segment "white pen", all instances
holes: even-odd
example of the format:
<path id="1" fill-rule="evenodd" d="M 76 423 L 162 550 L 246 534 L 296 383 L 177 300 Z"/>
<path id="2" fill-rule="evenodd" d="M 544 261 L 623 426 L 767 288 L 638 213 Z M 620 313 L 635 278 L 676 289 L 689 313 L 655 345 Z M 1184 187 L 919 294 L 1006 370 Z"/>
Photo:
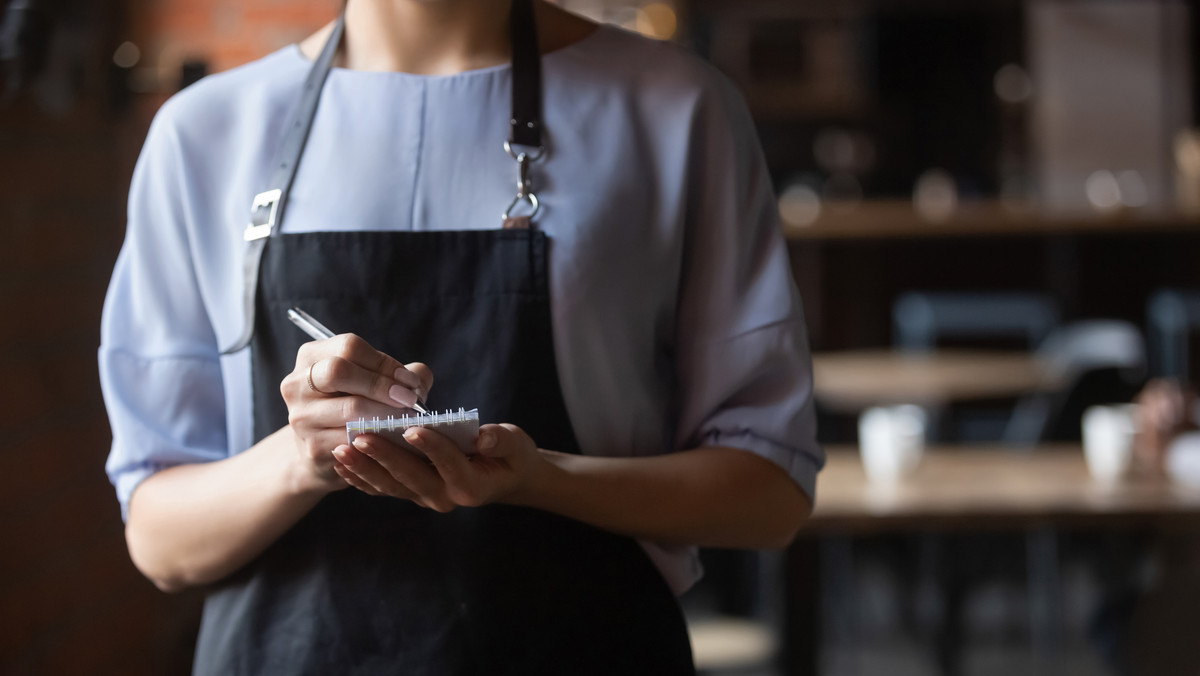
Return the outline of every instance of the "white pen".
<path id="1" fill-rule="evenodd" d="M 321 340 L 334 337 L 335 334 L 314 318 L 298 308 L 292 308 L 287 311 L 288 318 L 298 327 L 315 340 Z"/>
<path id="2" fill-rule="evenodd" d="M 335 334 L 313 317 L 299 308 L 294 307 L 289 309 L 287 313 L 288 318 L 298 327 L 315 340 L 322 340 L 334 337 Z M 428 411 L 418 402 L 413 402 L 411 408 L 422 414 L 428 414 Z"/>

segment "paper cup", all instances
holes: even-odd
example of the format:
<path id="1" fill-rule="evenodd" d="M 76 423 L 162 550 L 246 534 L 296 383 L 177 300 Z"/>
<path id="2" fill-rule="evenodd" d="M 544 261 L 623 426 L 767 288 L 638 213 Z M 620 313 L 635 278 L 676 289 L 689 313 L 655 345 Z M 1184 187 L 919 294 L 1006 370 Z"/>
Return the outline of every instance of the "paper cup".
<path id="1" fill-rule="evenodd" d="M 1082 419 L 1082 432 L 1085 457 L 1089 471 L 1097 481 L 1108 483 L 1119 481 L 1128 471 L 1131 463 L 1136 432 L 1136 404 L 1097 406 L 1086 409 Z"/>
<path id="2" fill-rule="evenodd" d="M 864 411 L 859 418 L 859 445 L 865 472 L 871 482 L 886 484 L 895 483 L 912 472 L 918 464 L 924 449 L 925 440 L 926 414 L 920 407 L 911 405 L 876 407 Z"/>

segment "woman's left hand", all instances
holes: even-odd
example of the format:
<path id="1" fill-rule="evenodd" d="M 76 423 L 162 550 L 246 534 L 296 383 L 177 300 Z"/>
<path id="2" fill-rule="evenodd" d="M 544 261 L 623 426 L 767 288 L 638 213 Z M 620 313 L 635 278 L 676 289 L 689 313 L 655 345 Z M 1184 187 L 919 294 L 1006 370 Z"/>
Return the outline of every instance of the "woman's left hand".
<path id="1" fill-rule="evenodd" d="M 447 512 L 461 506 L 470 507 L 509 500 L 530 488 L 546 463 L 533 440 L 518 427 L 508 424 L 481 426 L 476 442 L 477 454 L 468 457 L 447 437 L 427 428 L 409 428 L 404 439 L 422 453 L 423 457 L 376 435 L 363 435 L 356 438 L 353 446 L 343 445 L 334 450 L 335 472 L 350 485 L 371 495 L 384 495 L 406 499 L 439 512 Z"/>

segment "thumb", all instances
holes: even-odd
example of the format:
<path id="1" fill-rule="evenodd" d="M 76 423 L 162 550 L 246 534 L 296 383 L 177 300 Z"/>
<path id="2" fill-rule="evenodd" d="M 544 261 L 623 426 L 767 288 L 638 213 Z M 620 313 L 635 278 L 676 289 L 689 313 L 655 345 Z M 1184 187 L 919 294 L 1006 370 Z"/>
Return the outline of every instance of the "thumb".
<path id="1" fill-rule="evenodd" d="M 476 447 L 479 453 L 492 457 L 500 457 L 506 454 L 504 450 L 504 444 L 501 444 L 501 433 L 505 431 L 498 425 L 489 424 L 481 426 L 477 436 L 476 443 Z"/>

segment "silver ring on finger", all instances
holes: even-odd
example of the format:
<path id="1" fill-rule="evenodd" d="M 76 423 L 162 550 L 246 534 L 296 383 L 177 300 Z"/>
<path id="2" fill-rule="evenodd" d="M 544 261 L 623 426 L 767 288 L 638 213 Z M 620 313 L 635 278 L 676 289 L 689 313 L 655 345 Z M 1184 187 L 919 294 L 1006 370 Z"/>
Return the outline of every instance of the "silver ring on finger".
<path id="1" fill-rule="evenodd" d="M 313 362 L 310 366 L 308 370 L 307 377 L 307 383 L 309 387 L 313 392 L 318 394 L 325 395 L 330 394 L 320 390 L 315 386 L 313 379 L 313 369 L 317 362 Z"/>

